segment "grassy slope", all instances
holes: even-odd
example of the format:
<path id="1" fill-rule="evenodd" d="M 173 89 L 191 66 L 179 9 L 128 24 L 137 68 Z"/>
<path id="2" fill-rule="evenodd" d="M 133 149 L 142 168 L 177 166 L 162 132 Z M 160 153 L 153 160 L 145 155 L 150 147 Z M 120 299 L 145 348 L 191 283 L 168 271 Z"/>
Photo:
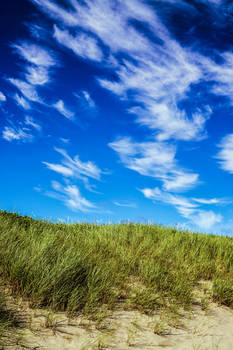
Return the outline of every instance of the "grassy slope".
<path id="1" fill-rule="evenodd" d="M 192 303 L 192 293 L 199 280 L 212 280 L 212 296 L 215 301 L 233 307 L 233 238 L 189 233 L 159 226 L 133 224 L 111 225 L 74 224 L 70 225 L 48 223 L 44 221 L 37 221 L 27 217 L 21 217 L 15 214 L 0 211 L 0 266 L 3 278 L 13 287 L 14 291 L 29 298 L 33 306 L 49 306 L 55 310 L 79 311 L 85 313 L 93 313 L 105 306 L 112 309 L 120 299 L 126 307 L 133 308 L 148 312 L 157 308 L 185 306 L 189 307 Z"/>

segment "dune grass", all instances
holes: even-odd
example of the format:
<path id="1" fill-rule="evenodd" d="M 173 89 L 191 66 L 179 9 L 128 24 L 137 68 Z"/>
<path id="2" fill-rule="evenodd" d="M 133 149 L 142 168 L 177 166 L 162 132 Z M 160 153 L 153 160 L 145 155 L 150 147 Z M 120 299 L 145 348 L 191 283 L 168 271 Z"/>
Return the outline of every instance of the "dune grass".
<path id="1" fill-rule="evenodd" d="M 124 308 L 138 309 L 143 312 L 149 312 L 162 308 L 169 308 L 190 307 L 193 302 L 193 290 L 198 287 L 198 282 L 204 280 L 212 282 L 212 299 L 218 303 L 233 307 L 233 238 L 200 234 L 190 233 L 160 226 L 135 224 L 101 225 L 87 224 L 59 224 L 38 220 L 3 211 L 0 214 L 0 266 L 3 277 L 12 287 L 14 292 L 29 298 L 32 306 L 48 306 L 54 310 L 65 310 L 69 312 L 76 312 L 94 314 L 99 310 L 112 309 L 121 302 Z"/>

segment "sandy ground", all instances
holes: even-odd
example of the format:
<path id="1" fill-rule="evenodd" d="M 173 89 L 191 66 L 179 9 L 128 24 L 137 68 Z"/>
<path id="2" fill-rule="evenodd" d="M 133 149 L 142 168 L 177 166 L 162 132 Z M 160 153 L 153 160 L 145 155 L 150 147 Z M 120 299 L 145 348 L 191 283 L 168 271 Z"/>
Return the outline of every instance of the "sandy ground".
<path id="1" fill-rule="evenodd" d="M 52 350 L 83 350 L 106 349 L 120 350 L 131 349 L 142 349 L 149 350 L 156 349 L 179 350 L 233 350 L 233 310 L 225 307 L 210 303 L 207 310 L 203 311 L 198 303 L 194 307 L 192 312 L 184 312 L 178 324 L 176 319 L 172 327 L 167 318 L 165 323 L 161 317 L 155 314 L 153 317 L 142 314 L 137 311 L 125 311 L 120 309 L 115 311 L 101 322 L 98 323 L 79 317 L 72 319 L 68 319 L 65 313 L 52 313 L 47 310 L 34 309 L 30 309 L 26 302 L 17 300 L 17 304 L 11 296 L 10 300 L 11 306 L 18 309 L 27 322 L 27 326 L 24 331 L 24 335 L 17 346 L 5 348 L 11 350 L 25 349 Z"/>

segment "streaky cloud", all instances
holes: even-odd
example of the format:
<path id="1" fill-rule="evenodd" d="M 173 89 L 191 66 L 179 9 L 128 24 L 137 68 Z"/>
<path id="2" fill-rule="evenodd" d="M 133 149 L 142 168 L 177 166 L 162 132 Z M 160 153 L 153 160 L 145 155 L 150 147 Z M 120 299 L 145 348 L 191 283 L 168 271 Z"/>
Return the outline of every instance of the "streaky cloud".
<path id="1" fill-rule="evenodd" d="M 58 100 L 57 102 L 52 105 L 57 111 L 68 119 L 73 120 L 74 118 L 74 112 L 73 112 L 66 107 L 65 106 L 63 100 Z"/>
<path id="2" fill-rule="evenodd" d="M 46 194 L 51 197 L 59 200 L 63 202 L 67 207 L 73 211 L 89 212 L 96 208 L 96 206 L 88 200 L 83 197 L 80 192 L 79 188 L 75 185 L 65 185 L 65 186 L 56 181 L 52 181 L 52 187 L 54 191 L 52 192 L 47 192 Z"/>
<path id="3" fill-rule="evenodd" d="M 50 81 L 48 69 L 42 66 L 27 66 L 26 68 L 26 72 L 25 76 L 28 82 L 32 85 L 44 85 Z"/>
<path id="4" fill-rule="evenodd" d="M 72 159 L 64 149 L 56 148 L 54 149 L 63 156 L 63 164 L 67 166 L 68 168 L 72 170 L 74 175 L 79 174 L 98 180 L 100 180 L 101 175 L 102 171 L 100 169 L 96 164 L 91 161 L 83 162 L 80 160 L 78 155 L 77 155 L 73 158 Z"/>
<path id="5" fill-rule="evenodd" d="M 43 162 L 44 166 L 45 164 L 47 168 L 60 174 L 66 177 L 67 176 L 73 176 L 73 171 L 70 169 L 60 164 L 54 164 L 46 162 Z"/>
<path id="6" fill-rule="evenodd" d="M 216 157 L 219 161 L 220 167 L 224 170 L 232 174 L 233 174 L 233 134 L 229 134 L 224 137 L 223 138 L 218 146 L 220 149 L 220 150 L 216 156 Z"/>
<path id="7" fill-rule="evenodd" d="M 22 80 L 14 78 L 8 78 L 7 80 L 13 85 L 18 88 L 18 89 L 25 97 L 31 101 L 35 102 L 39 102 L 42 103 L 42 102 L 34 86 L 33 86 Z"/>
<path id="8" fill-rule="evenodd" d="M 41 129 L 41 127 L 34 119 L 34 118 L 27 116 L 26 116 L 24 121 L 25 125 L 28 125 L 33 128 L 37 130 L 38 131 L 42 130 Z"/>
<path id="9" fill-rule="evenodd" d="M 6 100 L 6 97 L 0 90 L 0 103 L 3 102 L 7 101 Z"/>
<path id="10" fill-rule="evenodd" d="M 115 204 L 117 206 L 122 207 L 135 208 L 137 207 L 135 203 L 126 202 L 114 201 L 113 200 L 113 204 Z"/>
<path id="11" fill-rule="evenodd" d="M 61 154 L 63 157 L 60 164 L 46 162 L 42 162 L 47 168 L 60 174 L 66 178 L 77 179 L 81 180 L 84 184 L 85 188 L 90 191 L 96 193 L 95 186 L 89 183 L 89 179 L 92 179 L 100 181 L 102 172 L 100 168 L 94 163 L 90 161 L 84 162 L 80 160 L 78 154 L 72 159 L 65 150 L 60 148 L 55 148 L 55 151 Z"/>
<path id="12" fill-rule="evenodd" d="M 73 53 L 85 59 L 89 59 L 94 61 L 101 62 L 103 58 L 103 54 L 96 40 L 88 35 L 83 33 L 81 34 L 77 34 L 76 36 L 72 36 L 67 30 L 61 30 L 58 26 L 54 25 L 54 32 L 53 36 L 58 42 L 60 44 L 73 51 Z"/>
<path id="13" fill-rule="evenodd" d="M 16 93 L 14 96 L 14 100 L 16 101 L 17 105 L 21 107 L 25 110 L 27 110 L 31 109 L 31 105 L 30 104 L 26 99 L 21 96 L 20 96 Z"/>
<path id="14" fill-rule="evenodd" d="M 209 205 L 214 204 L 219 204 L 223 202 L 222 200 L 215 198 L 208 199 L 200 198 L 192 198 L 193 201 L 201 204 L 208 204 L 206 205 L 211 204 Z"/>
<path id="15" fill-rule="evenodd" d="M 163 182 L 163 189 L 177 192 L 176 191 L 186 190 L 198 184 L 198 174 L 192 173 L 179 167 L 175 158 L 176 152 L 176 148 L 174 145 L 163 142 L 135 142 L 130 139 L 132 138 L 124 137 L 126 138 L 121 138 L 113 142 L 109 143 L 109 147 L 118 153 L 121 161 L 126 167 L 137 172 L 142 175 L 152 177 L 158 179 Z"/>
<path id="16" fill-rule="evenodd" d="M 49 67 L 54 66 L 57 64 L 56 59 L 50 54 L 48 50 L 35 43 L 27 41 L 22 41 L 21 43 L 17 44 L 13 44 L 12 47 L 18 55 L 28 62 L 36 65 L 39 66 Z"/>
<path id="17" fill-rule="evenodd" d="M 198 203 L 188 198 L 181 196 L 176 195 L 163 191 L 158 188 L 150 189 L 146 188 L 141 190 L 145 197 L 150 199 L 154 201 L 158 201 L 174 206 L 180 215 L 194 223 L 196 225 L 203 229 L 209 229 L 216 224 L 222 222 L 222 216 L 213 212 L 212 210 L 206 210 L 200 209 Z"/>
<path id="18" fill-rule="evenodd" d="M 18 141 L 27 142 L 32 140 L 33 139 L 33 135 L 30 134 L 24 130 L 25 129 L 20 128 L 5 126 L 2 133 L 2 138 L 10 142 L 14 141 Z"/>

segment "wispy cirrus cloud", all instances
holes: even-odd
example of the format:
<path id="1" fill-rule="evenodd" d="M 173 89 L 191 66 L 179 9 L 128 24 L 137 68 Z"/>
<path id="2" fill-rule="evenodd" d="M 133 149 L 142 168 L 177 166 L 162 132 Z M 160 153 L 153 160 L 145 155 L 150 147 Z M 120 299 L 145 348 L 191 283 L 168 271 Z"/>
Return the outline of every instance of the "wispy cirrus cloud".
<path id="1" fill-rule="evenodd" d="M 194 186 L 198 183 L 198 174 L 192 173 L 179 167 L 175 158 L 176 152 L 176 148 L 174 145 L 163 142 L 134 142 L 129 138 L 122 138 L 109 144 L 110 147 L 119 154 L 121 162 L 128 168 L 137 172 L 142 175 L 152 177 L 162 181 L 164 189 L 170 191 L 183 191 Z"/>
<path id="2" fill-rule="evenodd" d="M 98 0 L 94 2 L 89 0 L 85 1 L 83 4 L 73 0 L 69 1 L 70 9 L 66 9 L 58 5 L 55 1 L 45 0 L 40 1 L 36 0 L 30 0 L 50 17 L 54 18 L 60 22 L 65 26 L 70 27 L 80 27 L 88 31 L 93 32 L 103 41 L 105 45 L 109 46 L 115 51 L 124 49 L 127 50 L 137 51 L 135 44 L 136 41 L 138 49 L 145 45 L 140 34 L 132 27 L 127 25 L 129 18 L 150 21 L 154 17 L 153 13 L 148 6 L 142 4 L 142 2 L 136 0 L 126 1 L 119 1 L 115 3 L 113 1 L 101 0 L 103 1 Z M 131 41 L 125 34 L 128 34 L 128 36 L 135 40 Z"/>
<path id="3" fill-rule="evenodd" d="M 62 143 L 67 144 L 71 141 L 70 140 L 66 138 L 61 137 L 60 140 Z"/>
<path id="4" fill-rule="evenodd" d="M 33 64 L 37 66 L 50 67 L 56 65 L 57 63 L 55 59 L 49 52 L 49 51 L 39 45 L 32 42 L 27 41 L 23 41 L 18 44 L 13 44 L 11 45 L 15 52 L 28 62 Z"/>
<path id="5" fill-rule="evenodd" d="M 77 93 L 75 92 L 72 94 L 77 98 L 77 102 L 79 111 L 80 114 L 85 117 L 86 121 L 87 120 L 91 117 L 95 117 L 98 113 L 98 109 L 99 110 L 97 105 L 90 93 L 86 90 L 83 90 Z"/>
<path id="6" fill-rule="evenodd" d="M 131 208 L 135 208 L 138 206 L 134 203 L 127 202 L 117 201 L 113 201 L 113 205 L 114 204 L 119 207 L 126 207 Z"/>
<path id="7" fill-rule="evenodd" d="M 3 102 L 7 101 L 6 100 L 6 97 L 0 90 L 0 103 Z"/>
<path id="8" fill-rule="evenodd" d="M 73 211 L 89 212 L 96 208 L 96 206 L 88 200 L 83 197 L 80 192 L 79 188 L 75 185 L 63 185 L 56 181 L 52 181 L 52 185 L 53 191 L 46 192 L 46 195 L 59 200 L 63 202 L 67 207 Z"/>
<path id="9" fill-rule="evenodd" d="M 84 90 L 83 91 L 83 96 L 89 108 L 93 109 L 93 108 L 95 109 L 96 108 L 96 104 L 92 97 L 91 97 L 89 92 Z"/>
<path id="10" fill-rule="evenodd" d="M 34 86 L 33 86 L 22 80 L 14 78 L 8 78 L 7 80 L 13 85 L 29 100 L 34 102 L 38 102 L 42 103 L 42 101 L 37 92 Z"/>
<path id="11" fill-rule="evenodd" d="M 13 124 L 13 122 L 10 123 L 10 125 L 6 125 L 3 129 L 2 134 L 2 138 L 9 142 L 15 141 L 24 142 L 22 143 L 30 142 L 34 139 L 35 135 L 35 131 L 38 131 L 37 132 L 41 130 L 41 127 L 38 122 L 36 122 L 34 118 L 27 116 L 26 116 L 24 120 L 18 123 Z"/>
<path id="12" fill-rule="evenodd" d="M 85 59 L 88 59 L 99 62 L 103 60 L 103 55 L 102 51 L 97 42 L 96 39 L 93 38 L 86 34 L 77 34 L 76 36 L 72 36 L 67 30 L 61 30 L 58 26 L 54 25 L 54 32 L 53 36 L 58 42 L 60 44 L 73 51 L 73 53 Z"/>
<path id="13" fill-rule="evenodd" d="M 25 98 L 33 102 L 44 103 L 38 94 L 36 87 L 38 85 L 42 86 L 46 84 L 50 81 L 50 69 L 53 67 L 58 65 L 58 61 L 54 54 L 49 51 L 49 49 L 45 48 L 38 44 L 32 43 L 34 42 L 24 40 L 16 44 L 12 44 L 11 46 L 16 54 L 22 59 L 26 62 L 24 68 L 24 72 L 25 80 L 20 79 L 16 78 L 7 78 L 8 81 L 17 88 L 23 94 Z M 20 106 L 25 109 L 29 109 L 30 107 L 29 103 L 24 99 L 17 94 L 15 96 L 16 103 Z"/>
<path id="14" fill-rule="evenodd" d="M 20 96 L 16 93 L 13 98 L 14 98 L 15 102 L 16 100 L 17 105 L 21 107 L 25 110 L 29 110 L 31 107 L 30 103 L 24 98 L 21 96 Z"/>
<path id="15" fill-rule="evenodd" d="M 66 107 L 65 108 L 64 101 L 62 100 L 58 100 L 57 102 L 52 105 L 56 110 L 68 119 L 73 120 L 75 113 L 70 110 Z"/>
<path id="16" fill-rule="evenodd" d="M 34 119 L 34 118 L 27 116 L 26 116 L 24 121 L 25 125 L 27 125 L 37 130 L 38 131 L 42 130 L 41 129 L 41 127 Z"/>
<path id="17" fill-rule="evenodd" d="M 74 158 L 71 158 L 65 150 L 59 148 L 55 148 L 55 151 L 62 155 L 62 159 L 60 163 L 56 163 L 42 162 L 48 169 L 60 174 L 64 179 L 67 185 L 63 185 L 56 181 L 52 181 L 52 187 L 53 191 L 49 191 L 44 194 L 57 199 L 61 201 L 69 208 L 74 211 L 81 211 L 85 212 L 94 211 L 99 211 L 96 205 L 86 199 L 81 195 L 80 190 L 75 184 L 71 184 L 70 181 L 76 179 L 81 180 L 84 184 L 85 188 L 90 191 L 97 193 L 94 189 L 95 186 L 90 184 L 89 181 L 90 179 L 95 180 L 100 180 L 102 172 L 98 166 L 90 161 L 82 162 L 77 154 Z"/>
<path id="18" fill-rule="evenodd" d="M 60 174 L 65 177 L 69 178 L 78 179 L 82 180 L 84 182 L 85 186 L 88 190 L 94 191 L 93 186 L 89 184 L 89 179 L 100 180 L 102 172 L 100 168 L 94 163 L 90 161 L 84 162 L 80 160 L 78 154 L 72 159 L 65 150 L 59 148 L 55 148 L 55 152 L 56 151 L 61 154 L 63 158 L 60 163 L 56 163 L 42 162 L 47 168 Z"/>
<path id="19" fill-rule="evenodd" d="M 201 199 L 200 201 L 189 199 L 183 196 L 177 195 L 172 194 L 164 191 L 162 191 L 158 188 L 150 189 L 151 188 L 146 188 L 141 190 L 145 197 L 155 201 L 157 201 L 174 206 L 180 215 L 192 222 L 196 225 L 203 229 L 209 229 L 216 224 L 221 222 L 222 218 L 221 214 L 217 214 L 210 210 L 204 210 L 200 208 L 200 204 L 210 204 L 211 200 L 205 199 Z"/>
<path id="20" fill-rule="evenodd" d="M 222 139 L 219 145 L 220 150 L 216 156 L 216 157 L 219 161 L 220 167 L 224 170 L 232 174 L 233 174 L 233 134 L 228 134 Z"/>
<path id="21" fill-rule="evenodd" d="M 65 166 L 60 164 L 49 163 L 47 162 L 43 162 L 44 166 L 45 164 L 47 168 L 60 174 L 65 177 L 67 176 L 68 177 L 72 177 L 74 175 L 72 170 Z"/>
<path id="22" fill-rule="evenodd" d="M 50 81 L 50 79 L 48 69 L 42 66 L 27 66 L 26 68 L 26 72 L 25 76 L 28 82 L 33 85 L 44 85 Z"/>
<path id="23" fill-rule="evenodd" d="M 222 200 L 215 198 L 208 199 L 200 198 L 192 198 L 193 201 L 201 204 L 208 204 L 212 205 L 213 204 L 217 204 L 224 203 L 224 200 Z"/>
<path id="24" fill-rule="evenodd" d="M 232 99 L 233 91 L 233 56 L 232 52 L 224 52 L 219 54 L 218 59 L 218 63 L 207 57 L 202 56 L 197 54 L 197 59 L 200 63 L 200 65 L 204 75 L 203 79 L 207 81 L 212 81 L 212 85 L 210 89 L 213 94 L 227 97 L 233 104 L 233 97 Z"/>
<path id="25" fill-rule="evenodd" d="M 191 216 L 191 221 L 193 221 L 195 225 L 196 225 L 203 229 L 210 229 L 215 225 L 221 222 L 222 222 L 222 216 L 221 214 L 217 214 L 211 210 L 199 210 L 196 215 Z"/>
<path id="26" fill-rule="evenodd" d="M 27 142 L 32 140 L 33 139 L 33 135 L 31 134 L 23 128 L 17 127 L 19 128 L 15 127 L 5 126 L 2 132 L 2 138 L 9 142 L 14 141 L 18 141 Z"/>

